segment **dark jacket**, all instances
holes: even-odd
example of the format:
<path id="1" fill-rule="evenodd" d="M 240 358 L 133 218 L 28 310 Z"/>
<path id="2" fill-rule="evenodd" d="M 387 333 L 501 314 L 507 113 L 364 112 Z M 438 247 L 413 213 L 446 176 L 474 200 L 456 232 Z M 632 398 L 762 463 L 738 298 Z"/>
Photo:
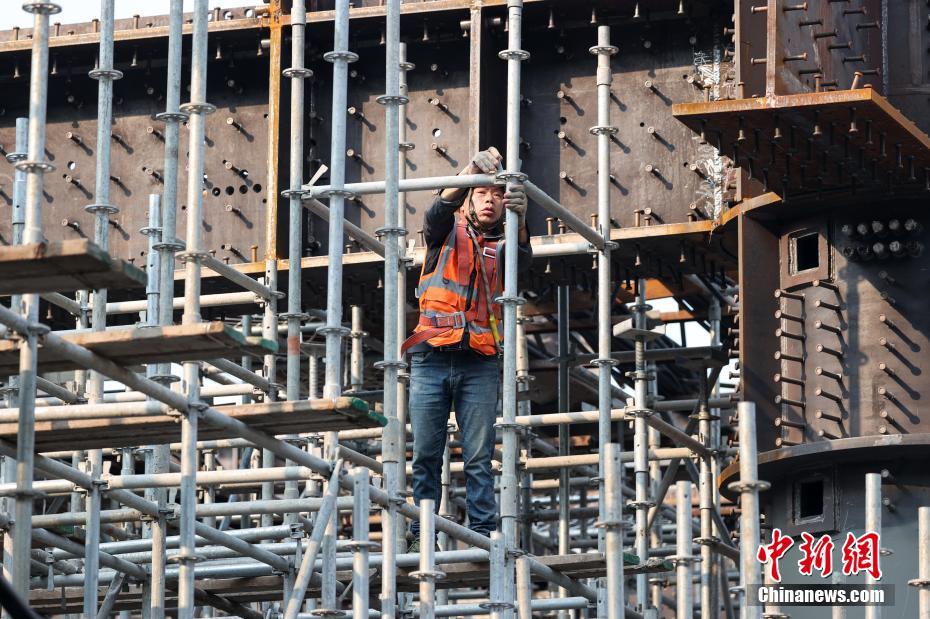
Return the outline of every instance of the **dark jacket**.
<path id="1" fill-rule="evenodd" d="M 423 226 L 423 235 L 427 250 L 425 258 L 423 273 L 430 273 L 436 268 L 443 244 L 454 226 L 456 213 L 464 201 L 467 191 L 459 200 L 447 201 L 438 196 L 426 214 Z M 519 242 L 518 247 L 518 274 L 522 274 L 528 271 L 532 263 L 532 248 L 529 242 Z M 498 265 L 504 265 L 506 247 L 503 240 L 498 243 L 497 250 Z M 409 349 L 411 353 L 429 351 L 432 347 L 425 341 Z M 503 216 L 501 221 L 491 233 L 503 233 Z M 468 349 L 467 339 L 468 335 L 467 329 L 461 344 L 462 348 Z M 500 271 L 503 284 L 503 267 Z"/>

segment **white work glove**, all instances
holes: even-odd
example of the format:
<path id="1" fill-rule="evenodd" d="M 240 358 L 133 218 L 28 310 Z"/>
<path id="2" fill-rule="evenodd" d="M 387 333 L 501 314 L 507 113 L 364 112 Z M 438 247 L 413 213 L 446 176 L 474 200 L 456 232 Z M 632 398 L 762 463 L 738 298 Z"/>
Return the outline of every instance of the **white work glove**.
<path id="1" fill-rule="evenodd" d="M 485 150 L 481 151 L 476 154 L 469 165 L 469 172 L 472 174 L 492 174 L 496 172 L 497 167 L 502 161 L 502 157 L 496 148 L 492 146 Z"/>
<path id="2" fill-rule="evenodd" d="M 522 184 L 510 184 L 503 198 L 503 203 L 504 207 L 516 213 L 519 217 L 519 223 L 522 228 L 525 224 L 525 218 L 528 204 L 528 200 L 524 188 Z"/>

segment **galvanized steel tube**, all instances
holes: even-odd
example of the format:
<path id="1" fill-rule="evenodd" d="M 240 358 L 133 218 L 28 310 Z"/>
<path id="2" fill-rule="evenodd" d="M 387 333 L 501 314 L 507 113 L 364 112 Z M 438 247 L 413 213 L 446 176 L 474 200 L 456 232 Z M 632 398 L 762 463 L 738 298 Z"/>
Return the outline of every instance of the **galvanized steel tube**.
<path id="1" fill-rule="evenodd" d="M 216 110 L 206 102 L 208 35 L 208 0 L 195 0 L 192 34 L 190 101 L 182 107 L 188 114 L 189 146 L 187 200 L 187 220 L 185 260 L 185 275 L 183 324 L 196 324 L 201 320 L 199 299 L 201 288 L 201 271 L 200 256 L 203 252 L 203 177 L 205 149 L 205 115 Z M 190 406 L 182 415 L 182 436 L 180 502 L 185 506 L 180 515 L 181 551 L 177 559 L 180 563 L 179 573 L 178 611 L 180 619 L 192 619 L 195 611 L 194 588 L 194 564 L 197 560 L 195 536 L 197 495 L 196 490 L 196 476 L 198 465 L 197 441 L 200 393 L 200 362 L 184 362 L 184 392 Z"/>
<path id="2" fill-rule="evenodd" d="M 676 485 L 677 491 L 676 498 L 677 516 L 676 545 L 676 583 L 677 619 L 691 619 L 693 615 L 693 589 L 691 573 L 692 551 L 691 481 L 678 481 Z"/>
<path id="3" fill-rule="evenodd" d="M 33 40 L 30 75 L 29 116 L 27 160 L 16 163 L 16 168 L 26 173 L 26 192 L 23 243 L 38 243 L 44 240 L 42 229 L 42 210 L 44 173 L 54 168 L 45 161 L 46 115 L 48 87 L 48 35 L 49 15 L 60 12 L 60 7 L 51 3 L 38 2 L 24 5 L 24 10 L 34 13 Z M 30 327 L 38 321 L 39 297 L 34 294 L 23 295 L 21 312 L 28 324 L 27 328 L 20 331 L 23 341 L 20 346 L 19 375 L 18 385 L 21 414 L 18 423 L 16 454 L 16 480 L 18 491 L 15 507 L 15 522 L 30 523 L 35 498 L 32 489 L 34 454 L 34 432 L 35 382 L 37 363 L 37 332 Z M 30 554 L 32 530 L 30 526 L 16 526 L 13 532 L 12 586 L 14 591 L 24 599 L 29 599 L 29 586 Z"/>
<path id="4" fill-rule="evenodd" d="M 519 296 L 517 263 L 520 226 L 520 216 L 516 213 L 507 209 L 505 223 L 505 239 L 504 290 L 500 302 L 503 306 L 504 345 L 502 387 L 502 472 L 500 480 L 500 523 L 504 546 L 512 547 L 516 546 L 516 523 L 518 507 L 517 466 L 518 448 L 516 418 L 517 400 L 516 385 L 517 305 L 525 301 Z M 522 0 L 508 0 L 507 30 L 508 34 L 508 48 L 499 53 L 499 57 L 507 61 L 506 138 L 506 169 L 497 177 L 507 182 L 508 188 L 523 183 L 527 176 L 520 171 L 521 165 L 519 154 L 520 129 L 521 62 L 530 56 L 522 48 Z M 505 554 L 502 581 L 505 595 L 512 599 L 514 592 L 514 559 Z"/>
<path id="5" fill-rule="evenodd" d="M 865 533 L 877 533 L 880 540 L 882 524 L 882 504 L 881 475 L 877 473 L 866 473 L 865 478 Z M 882 613 L 882 606 L 868 603 L 865 607 L 865 619 L 881 619 Z M 867 589 L 872 589 L 879 581 L 872 575 L 871 571 L 867 571 L 865 577 L 865 585 Z M 875 556 L 874 560 L 879 562 L 879 556 Z M 881 555 L 879 547 L 876 554 Z"/>
<path id="6" fill-rule="evenodd" d="M 621 488 L 622 470 L 621 457 L 622 445 L 618 443 L 608 443 L 605 447 L 603 475 L 605 483 L 601 525 L 603 532 L 606 572 L 604 586 L 606 590 L 606 619 L 622 619 L 625 615 L 625 600 L 623 566 L 623 548 L 622 493 Z"/>
<path id="7" fill-rule="evenodd" d="M 304 64 L 306 20 L 305 0 L 294 0 L 291 9 L 291 67 L 282 73 L 291 79 L 291 108 L 290 123 L 291 133 L 289 163 L 289 189 L 285 194 L 289 200 L 288 233 L 288 279 L 287 322 L 287 365 L 286 388 L 288 400 L 300 400 L 301 339 L 300 324 L 305 317 L 302 313 L 301 292 L 302 224 L 301 188 L 303 181 L 304 80 L 313 74 Z"/>
<path id="8" fill-rule="evenodd" d="M 738 407 L 739 457 L 740 478 L 735 487 L 740 493 L 740 584 L 742 588 L 741 619 L 761 619 L 763 606 L 747 603 L 748 587 L 762 585 L 760 565 L 756 558 L 756 553 L 760 543 L 759 502 L 759 490 L 763 487 L 757 478 L 758 470 L 755 403 L 751 402 L 739 402 Z"/>

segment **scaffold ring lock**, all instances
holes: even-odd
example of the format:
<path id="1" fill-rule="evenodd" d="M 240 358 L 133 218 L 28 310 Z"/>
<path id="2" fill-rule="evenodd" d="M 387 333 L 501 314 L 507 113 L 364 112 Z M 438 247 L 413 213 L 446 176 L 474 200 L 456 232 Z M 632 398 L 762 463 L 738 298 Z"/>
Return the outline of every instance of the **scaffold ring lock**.
<path id="1" fill-rule="evenodd" d="M 114 205 L 108 204 L 94 203 L 96 204 L 91 204 L 84 207 L 84 210 L 89 213 L 95 213 L 114 214 L 118 213 L 120 209 Z"/>
<path id="2" fill-rule="evenodd" d="M 402 105 L 409 103 L 409 98 L 405 96 L 401 95 L 395 95 L 383 94 L 376 97 L 376 103 L 383 105 L 389 105 L 393 104 Z"/>
<path id="3" fill-rule="evenodd" d="M 520 49 L 507 49 L 499 52 L 498 57 L 503 60 L 511 60 L 524 61 L 529 59 L 531 55 L 528 51 Z"/>
<path id="4" fill-rule="evenodd" d="M 924 579 L 919 578 L 913 579 L 907 581 L 908 586 L 920 588 L 930 588 L 930 579 Z"/>
<path id="5" fill-rule="evenodd" d="M 180 106 L 180 110 L 189 114 L 201 114 L 206 115 L 214 113 L 217 109 L 215 105 L 205 102 L 188 102 Z"/>
<path id="6" fill-rule="evenodd" d="M 178 554 L 168 558 L 168 563 L 189 564 L 201 562 L 206 560 L 205 556 L 194 553 L 188 554 Z"/>
<path id="7" fill-rule="evenodd" d="M 344 61 L 350 63 L 355 62 L 360 58 L 357 54 L 353 52 L 345 50 L 346 51 L 331 51 L 327 52 L 323 55 L 323 59 L 328 62 Z"/>
<path id="8" fill-rule="evenodd" d="M 374 363 L 373 366 L 377 369 L 384 370 L 390 368 L 396 368 L 399 370 L 405 369 L 409 366 L 407 363 L 401 360 L 383 360 Z"/>
<path id="9" fill-rule="evenodd" d="M 177 253 L 185 248 L 185 244 L 175 241 L 162 241 L 153 245 L 153 249 L 160 251 L 167 251 L 173 253 Z"/>
<path id="10" fill-rule="evenodd" d="M 293 67 L 282 70 L 282 76 L 288 78 L 297 79 L 301 79 L 308 78 L 313 76 L 313 71 L 308 68 L 297 68 Z"/>
<path id="11" fill-rule="evenodd" d="M 289 198 L 295 197 L 299 199 L 303 199 L 304 197 L 308 196 L 309 192 L 303 189 L 292 190 L 292 189 L 281 190 L 280 195 L 284 198 L 291 199 Z"/>
<path id="12" fill-rule="evenodd" d="M 633 500 L 627 502 L 627 506 L 632 509 L 636 510 L 643 509 L 648 509 L 656 506 L 656 502 L 648 500 L 638 501 Z"/>
<path id="13" fill-rule="evenodd" d="M 376 551 L 381 549 L 381 544 L 374 541 L 366 541 L 354 540 L 343 546 L 347 549 L 354 552 L 362 550 L 367 550 Z"/>
<path id="14" fill-rule="evenodd" d="M 435 581 L 438 580 L 444 580 L 447 576 L 444 571 L 433 569 L 435 570 L 425 570 L 412 572 L 408 575 L 414 579 L 422 581 L 429 580 Z"/>
<path id="15" fill-rule="evenodd" d="M 295 312 L 293 313 L 286 312 L 278 314 L 278 320 L 284 322 L 288 321 L 290 319 L 295 319 L 303 321 L 310 318 L 309 314 L 301 312 Z"/>
<path id="16" fill-rule="evenodd" d="M 732 482 L 727 485 L 727 488 L 732 491 L 742 493 L 756 491 L 765 491 L 770 489 L 771 485 L 769 482 L 762 480 L 756 481 L 738 481 Z"/>
<path id="17" fill-rule="evenodd" d="M 408 234 L 408 230 L 403 227 L 390 227 L 386 226 L 384 227 L 380 227 L 375 230 L 376 235 L 390 235 L 403 236 Z"/>
<path id="18" fill-rule="evenodd" d="M 154 236 L 160 233 L 162 229 L 161 227 L 146 226 L 139 229 L 139 233 L 145 236 Z"/>
<path id="19" fill-rule="evenodd" d="M 55 3 L 49 2 L 35 2 L 22 5 L 22 10 L 28 13 L 37 14 L 53 15 L 61 12 L 61 7 Z"/>
<path id="20" fill-rule="evenodd" d="M 527 302 L 525 298 L 519 296 L 515 297 L 508 297 L 502 296 L 494 299 L 494 303 L 495 302 L 502 305 L 510 304 L 517 305 L 522 305 Z"/>
<path id="21" fill-rule="evenodd" d="M 154 116 L 154 119 L 165 123 L 178 122 L 183 122 L 189 119 L 189 114 L 180 111 L 168 112 L 167 111 L 159 113 Z"/>
<path id="22" fill-rule="evenodd" d="M 399 150 L 403 151 L 407 151 L 414 150 L 415 148 L 415 144 L 410 142 L 401 142 L 403 143 L 399 143 Z"/>
<path id="23" fill-rule="evenodd" d="M 589 53 L 596 55 L 601 54 L 614 55 L 620 51 L 618 47 L 611 45 L 605 46 L 593 46 L 588 49 Z"/>
<path id="24" fill-rule="evenodd" d="M 23 152 L 11 152 L 6 155 L 6 159 L 9 163 L 14 164 L 17 162 L 25 160 L 28 155 Z"/>
<path id="25" fill-rule="evenodd" d="M 618 133 L 618 127 L 614 126 L 593 126 L 589 129 L 589 133 L 596 135 L 600 135 L 604 134 L 613 135 Z"/>
<path id="26" fill-rule="evenodd" d="M 625 414 L 629 415 L 634 418 L 641 418 L 645 419 L 650 417 L 655 414 L 655 410 L 645 409 L 629 409 L 625 411 Z"/>
<path id="27" fill-rule="evenodd" d="M 15 164 L 14 168 L 19 171 L 22 171 L 27 173 L 34 172 L 43 173 L 55 171 L 55 166 L 49 162 L 41 161 L 26 161 L 20 161 Z"/>
<path id="28" fill-rule="evenodd" d="M 590 360 L 590 365 L 598 367 L 601 366 L 615 366 L 619 365 L 619 360 L 611 358 L 599 359 Z"/>
<path id="29" fill-rule="evenodd" d="M 623 527 L 625 523 L 622 519 L 606 519 L 597 521 L 593 524 L 594 528 L 601 529 L 618 529 Z"/>
<path id="30" fill-rule="evenodd" d="M 118 80 L 123 77 L 123 72 L 116 69 L 98 69 L 94 69 L 88 72 L 88 77 L 96 80 L 105 79 Z"/>
<path id="31" fill-rule="evenodd" d="M 414 70 L 416 67 L 415 63 L 409 62 L 401 62 L 399 66 L 402 70 L 406 71 L 410 71 Z"/>
<path id="32" fill-rule="evenodd" d="M 495 175 L 495 179 L 499 181 L 512 181 L 517 183 L 521 183 L 525 182 L 528 178 L 527 174 L 518 171 L 512 172 L 504 170 L 505 171 L 500 172 Z"/>
<path id="33" fill-rule="evenodd" d="M 176 259 L 180 262 L 184 263 L 193 262 L 201 262 L 210 257 L 210 253 L 203 251 L 195 251 L 187 251 L 181 252 L 176 255 Z"/>
<path id="34" fill-rule="evenodd" d="M 351 332 L 350 328 L 337 325 L 332 326 L 325 326 L 318 328 L 316 332 L 325 336 L 331 334 L 335 335 L 339 337 L 345 337 Z"/>

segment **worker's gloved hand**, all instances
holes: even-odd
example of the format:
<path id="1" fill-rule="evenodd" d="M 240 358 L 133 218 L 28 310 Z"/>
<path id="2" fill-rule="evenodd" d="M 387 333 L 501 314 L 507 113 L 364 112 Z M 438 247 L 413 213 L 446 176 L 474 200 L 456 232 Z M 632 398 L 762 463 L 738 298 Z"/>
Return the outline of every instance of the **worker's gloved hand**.
<path id="1" fill-rule="evenodd" d="M 528 205 L 528 201 L 523 184 L 510 184 L 504 195 L 503 202 L 504 207 L 516 213 L 519 216 L 521 228 L 525 223 L 525 217 Z"/>
<path id="2" fill-rule="evenodd" d="M 495 172 L 497 167 L 502 162 L 502 157 L 496 148 L 492 146 L 485 150 L 481 151 L 476 154 L 469 165 L 469 173 L 474 174 L 491 174 Z"/>

